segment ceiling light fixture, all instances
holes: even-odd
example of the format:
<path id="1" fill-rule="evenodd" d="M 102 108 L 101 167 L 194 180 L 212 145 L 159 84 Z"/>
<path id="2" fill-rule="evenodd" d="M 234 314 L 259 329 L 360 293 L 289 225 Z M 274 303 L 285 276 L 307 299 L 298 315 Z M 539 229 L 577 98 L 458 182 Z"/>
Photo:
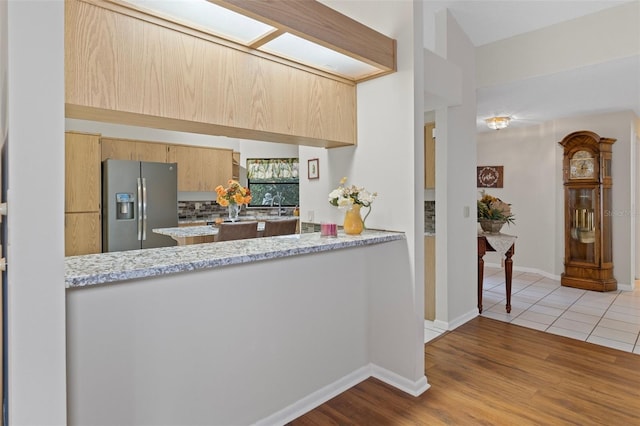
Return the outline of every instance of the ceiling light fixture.
<path id="1" fill-rule="evenodd" d="M 494 130 L 498 130 L 506 128 L 510 123 L 511 119 L 512 118 L 504 116 L 500 116 L 502 117 L 492 117 L 484 120 L 489 128 Z"/>

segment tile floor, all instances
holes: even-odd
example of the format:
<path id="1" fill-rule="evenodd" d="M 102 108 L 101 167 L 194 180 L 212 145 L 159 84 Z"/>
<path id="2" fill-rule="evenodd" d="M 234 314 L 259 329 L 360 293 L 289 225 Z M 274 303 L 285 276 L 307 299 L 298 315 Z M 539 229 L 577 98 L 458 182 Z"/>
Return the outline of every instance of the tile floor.
<path id="1" fill-rule="evenodd" d="M 537 274 L 513 271 L 511 313 L 507 314 L 505 308 L 504 270 L 485 266 L 483 292 L 483 316 L 551 333 L 581 340 L 633 353 L 640 354 L 640 288 L 633 291 L 598 292 L 582 290 L 560 286 L 560 282 Z M 425 343 L 443 331 L 425 327 Z"/>

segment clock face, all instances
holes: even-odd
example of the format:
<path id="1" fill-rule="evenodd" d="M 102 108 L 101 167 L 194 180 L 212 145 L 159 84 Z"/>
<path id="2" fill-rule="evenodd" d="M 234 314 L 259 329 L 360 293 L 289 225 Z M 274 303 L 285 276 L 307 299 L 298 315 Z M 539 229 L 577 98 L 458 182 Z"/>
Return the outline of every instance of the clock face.
<path id="1" fill-rule="evenodd" d="M 570 160 L 570 179 L 592 179 L 595 175 L 595 160 L 588 151 L 577 151 L 574 155 Z"/>

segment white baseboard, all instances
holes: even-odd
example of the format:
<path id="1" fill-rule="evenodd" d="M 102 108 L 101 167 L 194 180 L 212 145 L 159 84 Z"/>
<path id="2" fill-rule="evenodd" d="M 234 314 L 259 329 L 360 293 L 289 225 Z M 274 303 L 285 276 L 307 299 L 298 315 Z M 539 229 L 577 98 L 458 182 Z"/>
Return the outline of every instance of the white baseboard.
<path id="1" fill-rule="evenodd" d="M 439 330 L 444 331 L 448 330 L 447 328 L 448 324 L 446 322 L 438 320 L 430 321 L 432 320 L 424 320 L 424 326 L 426 329 L 435 330 Z"/>
<path id="2" fill-rule="evenodd" d="M 559 281 L 561 277 L 536 268 L 522 267 L 513 265 L 513 271 L 517 272 L 534 273 L 543 276 L 543 277 Z M 500 264 L 490 263 L 485 263 L 485 267 L 490 267 L 502 269 L 504 267 Z"/>
<path id="3" fill-rule="evenodd" d="M 283 425 L 299 417 L 354 386 L 370 377 L 371 375 L 371 370 L 370 366 L 364 366 L 334 382 L 318 390 L 277 412 L 254 423 L 257 426 L 263 426 Z"/>
<path id="4" fill-rule="evenodd" d="M 536 268 L 520 267 L 513 266 L 513 271 L 530 273 L 534 273 L 553 280 L 560 281 L 562 276 L 552 274 L 541 270 Z M 617 289 L 621 291 L 633 291 L 635 287 L 635 283 L 623 283 L 617 282 Z M 499 264 L 489 263 L 485 263 L 485 267 L 504 268 Z"/>
<path id="5" fill-rule="evenodd" d="M 413 382 L 393 372 L 373 364 L 370 364 L 372 376 L 400 390 L 413 396 L 419 396 L 431 387 L 427 380 L 426 376 L 422 376 L 418 380 Z"/>
<path id="6" fill-rule="evenodd" d="M 477 307 L 466 313 L 454 319 L 448 323 L 448 330 L 453 330 L 458 327 L 464 324 L 479 315 Z"/>
<path id="7" fill-rule="evenodd" d="M 456 328 L 474 318 L 479 315 L 476 307 L 470 311 L 456 318 L 449 322 L 439 320 L 431 321 L 425 320 L 425 328 L 434 328 L 447 331 L 450 331 Z"/>
<path id="8" fill-rule="evenodd" d="M 301 416 L 326 402 L 332 398 L 349 389 L 370 377 L 374 377 L 413 396 L 418 396 L 428 389 L 430 386 L 427 381 L 426 376 L 422 376 L 418 381 L 413 382 L 388 370 L 373 364 L 369 364 L 316 391 L 285 408 L 254 423 L 257 426 L 264 426 L 283 425 Z"/>
<path id="9" fill-rule="evenodd" d="M 635 285 L 633 284 L 618 283 L 617 288 L 618 290 L 625 291 L 634 291 Z"/>

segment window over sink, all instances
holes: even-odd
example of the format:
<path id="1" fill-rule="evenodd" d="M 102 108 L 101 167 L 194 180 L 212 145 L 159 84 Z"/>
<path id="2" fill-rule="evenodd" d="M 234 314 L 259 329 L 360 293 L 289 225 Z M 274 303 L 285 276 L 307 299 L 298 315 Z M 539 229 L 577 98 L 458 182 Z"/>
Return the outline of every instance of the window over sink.
<path id="1" fill-rule="evenodd" d="M 246 167 L 247 171 L 248 187 L 253 198 L 248 207 L 280 206 L 291 207 L 299 205 L 299 158 L 273 158 L 271 159 L 247 159 L 247 163 Z"/>

